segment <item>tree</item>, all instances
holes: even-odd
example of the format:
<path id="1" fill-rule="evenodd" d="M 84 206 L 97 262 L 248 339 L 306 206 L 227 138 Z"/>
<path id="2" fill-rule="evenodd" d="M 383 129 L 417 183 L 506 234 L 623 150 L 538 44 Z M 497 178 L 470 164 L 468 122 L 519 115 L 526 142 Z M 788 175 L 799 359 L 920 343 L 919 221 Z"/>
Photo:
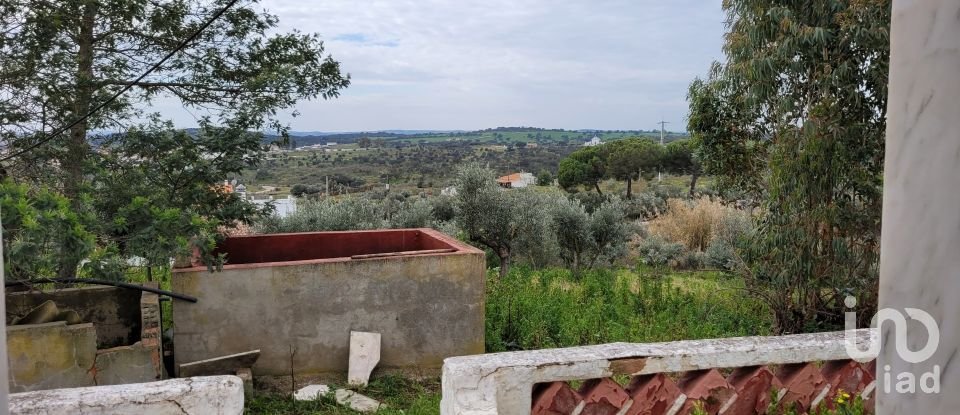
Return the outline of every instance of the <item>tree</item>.
<path id="1" fill-rule="evenodd" d="M 9 179 L 0 182 L 0 209 L 2 217 L 4 275 L 7 280 L 24 280 L 38 277 L 47 277 L 55 273 L 60 259 L 64 256 L 70 256 L 73 260 L 78 261 L 84 258 L 94 250 L 94 235 L 83 226 L 82 212 L 71 211 L 67 200 L 55 192 L 45 188 L 33 189 L 26 185 L 13 183 Z"/>
<path id="2" fill-rule="evenodd" d="M 626 199 L 632 199 L 632 181 L 635 175 L 639 181 L 641 170 L 653 169 L 659 165 L 664 149 L 657 143 L 649 139 L 629 138 L 610 142 L 598 146 L 604 155 L 607 162 L 606 172 L 612 177 L 626 181 Z"/>
<path id="3" fill-rule="evenodd" d="M 607 163 L 605 157 L 607 155 L 600 151 L 599 146 L 593 147 L 586 147 L 576 150 L 560 162 L 558 170 L 558 182 L 561 187 L 567 189 L 580 185 L 584 185 L 590 187 L 594 187 L 598 194 L 603 194 L 599 187 L 599 183 L 606 175 Z"/>
<path id="4" fill-rule="evenodd" d="M 700 164 L 699 157 L 695 152 L 695 142 L 688 139 L 683 139 L 670 142 L 665 147 L 661 161 L 661 165 L 665 171 L 676 174 L 685 175 L 691 175 L 691 180 L 689 190 L 690 196 L 694 195 L 697 181 L 702 173 L 702 167 Z"/>
<path id="5" fill-rule="evenodd" d="M 537 186 L 549 186 L 553 185 L 553 177 L 549 170 L 542 170 L 537 177 Z"/>
<path id="6" fill-rule="evenodd" d="M 560 256 L 576 275 L 584 267 L 591 268 L 602 255 L 612 259 L 621 255 L 629 234 L 625 218 L 623 203 L 617 198 L 604 202 L 590 214 L 578 200 L 559 196 L 552 204 L 551 216 L 552 220 L 552 230 L 555 234 L 560 250 Z"/>
<path id="7" fill-rule="evenodd" d="M 590 229 L 590 216 L 580 202 L 564 197 L 558 197 L 551 212 L 552 220 L 552 230 L 556 234 L 558 244 L 560 248 L 560 256 L 575 275 L 579 275 L 579 271 L 587 253 L 592 247 L 593 241 Z"/>
<path id="8" fill-rule="evenodd" d="M 512 256 L 521 238 L 540 231 L 538 217 L 546 208 L 534 192 L 526 189 L 513 189 L 508 191 L 500 188 L 495 181 L 495 172 L 474 163 L 461 166 L 456 173 L 455 184 L 457 191 L 455 198 L 456 220 L 459 227 L 471 241 L 489 248 L 500 260 L 500 277 L 506 276 L 509 272 Z"/>
<path id="9" fill-rule="evenodd" d="M 721 184 L 747 190 L 763 202 L 764 212 L 745 259 L 749 262 L 748 281 L 770 304 L 776 318 L 776 332 L 783 333 L 842 326 L 845 295 L 854 294 L 861 305 L 876 305 L 876 295 L 889 45 L 890 0 L 874 0 L 850 2 L 805 0 L 774 5 L 762 0 L 732 0 L 724 3 L 729 28 L 724 49 L 728 62 L 714 65 L 709 78 L 691 84 L 689 128 L 699 146 L 705 170 L 722 178 Z M 872 310 L 861 315 L 868 320 Z"/>
<path id="10" fill-rule="evenodd" d="M 0 13 L 3 17 L 0 38 L 0 94 L 5 100 L 0 106 L 0 140 L 10 155 L 28 150 L 59 127 L 82 120 L 47 144 L 7 161 L 6 171 L 17 177 L 47 183 L 61 190 L 75 211 L 82 211 L 84 195 L 90 193 L 91 131 L 128 128 L 131 120 L 142 119 L 149 104 L 160 98 L 177 100 L 183 107 L 202 110 L 217 124 L 239 131 L 273 128 L 285 137 L 286 129 L 277 114 L 301 99 L 336 97 L 349 83 L 349 77 L 341 74 L 338 62 L 327 56 L 317 34 L 273 33 L 278 22 L 276 17 L 256 9 L 253 1 L 234 6 L 142 81 L 136 78 L 200 29 L 201 25 L 226 3 L 206 4 L 193 0 L 159 3 L 151 0 L 109 1 L 69 0 L 54 3 L 34 0 L 0 0 Z M 83 117 L 129 83 L 133 88 L 89 117 Z M 66 262 L 59 267 L 61 276 L 72 274 L 76 263 Z"/>
<path id="11" fill-rule="evenodd" d="M 238 194 L 225 191 L 220 184 L 223 177 L 239 176 L 261 146 L 262 134 L 202 124 L 193 134 L 172 128 L 172 124 L 154 119 L 151 123 L 128 130 L 125 134 L 111 137 L 100 144 L 104 150 L 92 157 L 93 171 L 91 186 L 106 197 L 92 198 L 92 209 L 99 216 L 96 223 L 104 225 L 94 227 L 103 244 L 114 246 L 123 257 L 137 256 L 145 259 L 147 267 L 166 266 L 171 255 L 189 253 L 191 245 L 198 247 L 203 254 L 212 249 L 215 242 L 213 233 L 218 226 L 232 226 L 238 223 L 250 224 L 253 218 L 269 212 L 241 199 Z M 216 263 L 215 258 L 206 257 L 208 263 Z"/>

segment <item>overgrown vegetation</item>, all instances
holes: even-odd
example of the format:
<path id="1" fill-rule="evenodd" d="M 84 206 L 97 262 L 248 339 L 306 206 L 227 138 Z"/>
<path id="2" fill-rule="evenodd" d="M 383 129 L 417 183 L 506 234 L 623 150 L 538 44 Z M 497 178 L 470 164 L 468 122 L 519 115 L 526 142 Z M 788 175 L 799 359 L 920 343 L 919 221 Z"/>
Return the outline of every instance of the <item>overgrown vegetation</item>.
<path id="1" fill-rule="evenodd" d="M 843 297 L 853 294 L 865 310 L 875 310 L 877 296 L 881 195 L 889 48 L 890 0 L 846 2 L 801 1 L 774 5 L 762 0 L 735 0 L 724 2 L 729 31 L 725 39 L 726 62 L 715 64 L 707 80 L 695 80 L 689 90 L 690 115 L 688 127 L 697 143 L 706 173 L 717 175 L 723 187 L 734 188 L 761 205 L 756 230 L 744 254 L 748 265 L 741 274 L 770 305 L 776 316 L 776 333 L 791 333 L 843 327 Z M 861 314 L 861 324 L 869 320 L 872 311 Z"/>
<path id="2" fill-rule="evenodd" d="M 41 243 L 21 243 L 4 236 L 7 247 L 32 250 L 39 267 L 22 262 L 20 252 L 5 255 L 11 269 L 28 270 L 31 277 L 74 277 L 87 252 L 96 263 L 87 271 L 102 277 L 122 275 L 120 268 L 136 257 L 148 267 L 167 266 L 171 257 L 192 247 L 208 252 L 219 225 L 250 221 L 257 211 L 236 197 L 215 187 L 224 180 L 264 160 L 263 134 L 255 131 L 273 130 L 283 137 L 288 129 L 279 119 L 300 99 L 335 98 L 349 83 L 349 76 L 340 72 L 339 63 L 327 55 L 317 34 L 275 32 L 279 20 L 252 2 L 235 3 L 210 25 L 201 24 L 225 5 L 188 1 L 168 5 L 146 0 L 111 3 L 71 0 L 56 3 L 0 0 L 3 28 L 0 40 L 0 97 L 0 143 L 4 149 L 2 177 L 14 183 L 30 185 L 30 191 L 10 193 L 14 203 L 44 209 L 40 223 L 51 236 Z M 148 110 L 157 97 L 178 101 L 184 108 L 202 110 L 196 131 L 177 130 Z M 29 236 L 31 215 L 25 211 L 20 236 Z M 48 196 L 52 192 L 67 201 L 71 215 L 64 214 L 62 204 Z M 215 266 L 216 259 L 207 254 L 205 260 Z M 7 277 L 25 277 L 27 273 L 11 273 Z M 86 232 L 95 238 L 78 237 Z"/>
<path id="3" fill-rule="evenodd" d="M 725 277 L 718 273 L 681 273 L 662 277 L 645 266 L 632 270 L 601 269 L 585 271 L 578 277 L 566 269 L 533 270 L 525 268 L 519 269 L 500 279 L 490 279 L 487 292 L 486 339 L 488 352 L 563 347 L 621 341 L 638 342 L 652 342 L 768 334 L 770 326 L 769 315 L 765 306 L 742 290 L 742 281 Z"/>

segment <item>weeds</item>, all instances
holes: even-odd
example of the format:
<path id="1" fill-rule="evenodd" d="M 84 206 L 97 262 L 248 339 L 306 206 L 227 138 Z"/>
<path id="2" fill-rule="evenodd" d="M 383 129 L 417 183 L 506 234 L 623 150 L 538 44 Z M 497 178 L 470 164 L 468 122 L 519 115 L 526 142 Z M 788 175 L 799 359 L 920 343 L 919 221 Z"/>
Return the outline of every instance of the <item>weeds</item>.
<path id="1" fill-rule="evenodd" d="M 738 280 L 726 279 L 714 273 L 683 274 L 658 278 L 648 269 L 642 268 L 635 271 L 592 270 L 583 272 L 579 280 L 575 279 L 568 270 L 558 269 L 535 271 L 520 268 L 501 280 L 489 279 L 487 294 L 486 321 L 486 346 L 488 352 L 574 346 L 622 341 L 633 342 L 652 342 L 767 334 L 770 326 L 769 315 L 764 306 L 741 291 Z"/>

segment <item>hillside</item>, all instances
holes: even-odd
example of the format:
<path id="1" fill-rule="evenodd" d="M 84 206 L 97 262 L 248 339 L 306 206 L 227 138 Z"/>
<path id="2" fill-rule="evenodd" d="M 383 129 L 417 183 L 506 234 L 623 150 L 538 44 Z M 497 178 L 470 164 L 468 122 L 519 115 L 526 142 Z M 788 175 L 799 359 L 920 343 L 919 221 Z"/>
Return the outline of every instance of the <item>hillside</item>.
<path id="1" fill-rule="evenodd" d="M 335 142 L 339 144 L 355 143 L 362 138 L 381 139 L 388 143 L 394 142 L 415 143 L 430 143 L 460 141 L 465 141 L 479 144 L 498 143 L 504 144 L 520 142 L 535 142 L 541 144 L 577 145 L 596 136 L 604 140 L 609 140 L 630 137 L 648 137 L 659 140 L 660 132 L 653 130 L 578 130 L 546 129 L 530 127 L 499 127 L 473 131 L 427 130 L 394 130 L 363 132 L 290 131 L 290 139 L 294 147 L 300 147 Z M 665 132 L 665 142 L 687 137 L 686 132 Z M 268 136 L 269 141 L 275 140 L 276 136 Z"/>

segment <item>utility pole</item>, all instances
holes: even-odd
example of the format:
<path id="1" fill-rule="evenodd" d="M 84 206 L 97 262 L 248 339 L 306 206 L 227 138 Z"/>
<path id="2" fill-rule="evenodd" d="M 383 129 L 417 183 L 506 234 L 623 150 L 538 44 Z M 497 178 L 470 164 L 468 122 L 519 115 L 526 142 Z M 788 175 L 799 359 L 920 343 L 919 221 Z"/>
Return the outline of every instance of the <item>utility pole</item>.
<path id="1" fill-rule="evenodd" d="M 661 127 L 660 138 L 660 145 L 664 147 L 664 134 L 665 130 L 664 128 L 665 124 L 669 123 L 662 120 L 658 123 Z M 662 180 L 662 173 L 658 167 L 658 183 L 663 181 Z"/>

